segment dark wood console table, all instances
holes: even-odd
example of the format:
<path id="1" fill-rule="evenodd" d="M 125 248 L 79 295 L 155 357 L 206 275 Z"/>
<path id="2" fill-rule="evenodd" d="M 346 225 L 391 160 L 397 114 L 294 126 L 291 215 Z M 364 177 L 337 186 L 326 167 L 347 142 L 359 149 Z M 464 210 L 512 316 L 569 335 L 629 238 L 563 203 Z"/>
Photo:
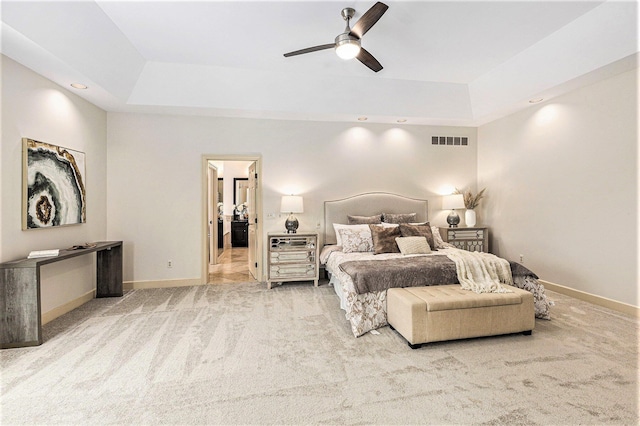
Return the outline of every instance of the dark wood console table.
<path id="1" fill-rule="evenodd" d="M 40 273 L 40 266 L 96 252 L 97 258 L 97 282 L 96 297 L 118 297 L 123 295 L 122 241 L 96 242 L 94 247 L 84 249 L 68 250 L 61 249 L 58 256 L 29 259 L 22 259 L 0 264 L 0 348 L 7 348 L 42 345 Z"/>

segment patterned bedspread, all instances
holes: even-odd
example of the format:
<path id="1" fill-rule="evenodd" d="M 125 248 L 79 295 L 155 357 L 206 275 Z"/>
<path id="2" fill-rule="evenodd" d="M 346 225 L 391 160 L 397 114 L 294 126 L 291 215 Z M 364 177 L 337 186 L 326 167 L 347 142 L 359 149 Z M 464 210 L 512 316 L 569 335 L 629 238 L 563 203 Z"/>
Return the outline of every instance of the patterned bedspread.
<path id="1" fill-rule="evenodd" d="M 331 274 L 331 282 L 341 300 L 341 306 L 345 311 L 346 319 L 350 322 L 353 334 L 357 337 L 377 328 L 387 325 L 386 314 L 386 290 L 376 291 L 358 294 L 352 278 L 340 268 L 340 264 L 351 261 L 360 260 L 384 260 L 401 258 L 439 256 L 445 254 L 450 250 L 458 250 L 453 248 L 439 249 L 436 254 L 403 256 L 402 254 L 388 253 L 375 255 L 371 253 L 345 253 L 335 250 L 324 250 L 320 261 L 325 264 L 327 269 Z M 535 311 L 537 318 L 549 319 L 549 309 L 552 304 L 546 297 L 543 286 L 539 284 L 535 276 L 514 276 L 514 285 L 534 293 Z"/>

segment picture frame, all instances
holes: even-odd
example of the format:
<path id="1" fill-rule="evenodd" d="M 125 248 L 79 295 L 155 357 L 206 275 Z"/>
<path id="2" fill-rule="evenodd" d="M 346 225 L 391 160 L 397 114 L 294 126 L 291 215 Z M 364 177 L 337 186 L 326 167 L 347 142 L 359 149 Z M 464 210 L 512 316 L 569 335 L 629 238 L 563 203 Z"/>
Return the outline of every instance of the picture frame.
<path id="1" fill-rule="evenodd" d="M 79 151 L 27 138 L 22 138 L 23 167 L 22 190 L 23 195 L 22 210 L 22 230 L 28 230 L 81 224 L 86 222 L 86 165 L 85 154 Z"/>

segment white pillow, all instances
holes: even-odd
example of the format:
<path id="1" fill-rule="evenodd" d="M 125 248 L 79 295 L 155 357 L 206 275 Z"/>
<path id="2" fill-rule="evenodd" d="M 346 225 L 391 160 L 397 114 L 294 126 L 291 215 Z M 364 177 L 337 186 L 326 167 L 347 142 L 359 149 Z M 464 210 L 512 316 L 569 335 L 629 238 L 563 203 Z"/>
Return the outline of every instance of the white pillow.
<path id="1" fill-rule="evenodd" d="M 342 250 L 345 253 L 360 252 L 374 252 L 374 246 L 371 232 L 369 230 L 359 229 L 356 230 L 352 229 L 339 229 L 339 234 L 341 238 Z"/>
<path id="2" fill-rule="evenodd" d="M 431 254 L 431 249 L 427 241 L 426 237 L 422 236 L 411 236 L 409 237 L 399 237 L 395 238 L 396 243 L 400 251 L 403 255 L 416 254 Z"/>
<path id="3" fill-rule="evenodd" d="M 382 226 L 384 228 L 390 228 L 399 227 L 399 224 L 383 222 L 375 226 Z"/>
<path id="4" fill-rule="evenodd" d="M 347 225 L 343 224 L 338 224 L 334 223 L 333 226 L 335 231 L 336 237 L 336 245 L 341 246 L 342 242 L 339 230 L 341 229 L 360 230 L 364 230 L 369 233 L 369 235 L 371 238 L 370 231 L 368 224 Z"/>
<path id="5" fill-rule="evenodd" d="M 435 247 L 437 249 L 450 247 L 451 246 L 446 244 L 443 240 L 440 233 L 439 228 L 435 226 L 431 226 L 432 233 L 434 241 Z"/>

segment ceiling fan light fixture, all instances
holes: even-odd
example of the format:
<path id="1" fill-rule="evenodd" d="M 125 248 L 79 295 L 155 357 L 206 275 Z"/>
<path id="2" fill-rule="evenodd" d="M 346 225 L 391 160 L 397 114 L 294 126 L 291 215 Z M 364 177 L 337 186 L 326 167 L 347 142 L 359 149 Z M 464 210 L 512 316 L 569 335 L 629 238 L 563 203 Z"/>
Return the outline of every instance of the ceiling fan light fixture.
<path id="1" fill-rule="evenodd" d="M 344 33 L 339 35 L 336 39 L 336 45 L 335 50 L 338 57 L 345 60 L 349 60 L 355 58 L 359 53 L 361 48 L 359 40 L 348 34 Z"/>
<path id="2" fill-rule="evenodd" d="M 334 48 L 338 57 L 345 60 L 357 58 L 360 62 L 374 72 L 378 72 L 383 69 L 382 65 L 365 49 L 361 47 L 361 39 L 378 21 L 387 10 L 388 6 L 378 0 L 372 7 L 368 9 L 351 29 L 350 22 L 355 13 L 354 9 L 349 7 L 342 9 L 341 15 L 346 22 L 345 30 L 335 38 L 334 43 L 330 43 L 319 45 L 284 53 L 284 57 L 290 57 Z"/>

